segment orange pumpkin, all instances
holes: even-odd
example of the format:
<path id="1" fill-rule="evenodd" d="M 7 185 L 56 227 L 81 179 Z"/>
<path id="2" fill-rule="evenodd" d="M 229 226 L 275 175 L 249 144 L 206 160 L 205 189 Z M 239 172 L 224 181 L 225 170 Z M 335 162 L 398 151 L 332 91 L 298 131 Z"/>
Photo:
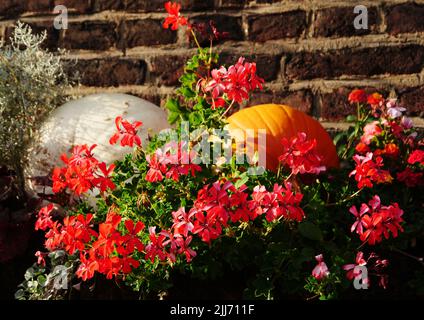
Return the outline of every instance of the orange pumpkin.
<path id="1" fill-rule="evenodd" d="M 278 167 L 278 158 L 282 152 L 282 146 L 281 141 L 283 137 L 290 138 L 296 136 L 298 132 L 305 132 L 308 139 L 317 139 L 317 152 L 324 157 L 323 163 L 327 168 L 339 166 L 339 161 L 335 146 L 331 138 L 319 122 L 302 112 L 285 105 L 269 104 L 263 104 L 244 109 L 234 114 L 228 118 L 230 132 L 236 139 L 243 139 L 242 134 L 244 130 L 255 129 L 255 143 L 254 150 L 263 150 L 265 146 L 257 145 L 258 129 L 266 129 L 266 169 L 275 171 Z"/>

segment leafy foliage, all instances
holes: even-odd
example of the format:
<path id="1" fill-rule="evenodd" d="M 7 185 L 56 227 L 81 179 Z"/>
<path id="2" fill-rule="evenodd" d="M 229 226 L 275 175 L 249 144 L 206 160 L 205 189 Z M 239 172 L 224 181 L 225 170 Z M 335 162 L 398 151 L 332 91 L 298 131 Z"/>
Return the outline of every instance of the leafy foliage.
<path id="1" fill-rule="evenodd" d="M 95 284 L 99 277 L 103 276 L 130 287 L 143 298 L 158 298 L 171 294 L 177 278 L 227 283 L 236 274 L 241 287 L 225 288 L 238 296 L 250 299 L 317 298 L 322 300 L 350 297 L 356 294 L 351 282 L 361 280 L 370 285 L 367 294 L 380 294 L 379 286 L 390 289 L 387 276 L 388 256 L 395 261 L 403 257 L 421 260 L 408 252 L 423 239 L 424 222 L 421 201 L 424 160 L 421 140 L 406 117 L 402 117 L 403 108 L 377 94 L 366 96 L 364 92 L 357 91 L 349 97 L 350 102 L 357 105 L 356 116 L 349 118 L 353 126 L 335 138 L 343 166 L 324 172 L 315 149 L 316 141 L 307 139 L 304 133 L 281 142 L 284 153 L 277 173 L 267 170 L 261 175 L 247 175 L 248 164 L 238 162 L 235 153 L 226 161 L 192 163 L 200 151 L 194 149 L 201 143 L 203 134 L 207 134 L 206 145 L 232 145 L 232 141 L 215 135 L 216 130 L 226 128 L 225 115 L 251 91 L 260 87 L 255 64 L 239 59 L 234 66 L 212 69 L 218 57 L 209 49 L 198 48 L 196 55 L 188 62 L 176 97 L 168 100 L 169 120 L 176 127 L 172 133 L 153 137 L 147 146 L 139 146 L 122 160 L 116 162 L 113 174 L 102 177 L 106 189 L 99 194 L 95 208 L 91 208 L 76 192 L 73 187 L 87 180 L 86 175 L 79 175 L 85 168 L 93 169 L 93 147 L 80 146 L 57 172 L 67 172 L 71 166 L 73 174 L 65 184 L 61 176 L 53 177 L 54 183 L 62 185 L 59 192 L 75 200 L 67 205 L 67 216 L 64 220 L 52 218 L 49 208 L 40 210 L 37 224 L 46 230 L 46 248 L 52 252 L 63 250 L 67 261 L 75 265 L 76 273 L 70 275 L 70 284 Z M 34 284 L 34 278 L 52 269 L 48 263 L 46 269 L 31 269 L 18 298 L 43 298 L 46 286 Z M 124 144 L 136 141 L 138 123 L 131 124 L 118 117 L 118 123 L 126 123 L 112 139 L 113 144 L 125 136 Z M 179 6 L 167 4 L 169 15 L 166 26 L 190 25 L 179 13 Z M 422 277 L 404 282 L 403 288 L 418 288 Z M 188 143 L 184 143 L 185 121 L 189 121 L 192 137 Z M 411 275 L 423 267 L 417 263 L 409 266 Z M 369 275 L 359 272 L 358 267 L 368 267 Z M 88 189 L 96 189 L 96 183 L 86 184 Z M 85 155 L 77 150 L 91 150 Z M 208 298 L 209 288 L 202 288 Z"/>
<path id="2" fill-rule="evenodd" d="M 64 69 L 63 52 L 59 51 L 59 54 L 50 53 L 41 47 L 46 38 L 46 32 L 35 36 L 28 25 L 18 22 L 8 45 L 0 45 L 0 149 L 9 151 L 0 153 L 0 163 L 7 165 L 15 170 L 19 179 L 19 185 L 22 196 L 24 192 L 24 168 L 28 161 L 26 154 L 27 149 L 41 123 L 55 107 L 63 103 L 66 99 L 67 95 L 65 91 L 70 83 Z"/>

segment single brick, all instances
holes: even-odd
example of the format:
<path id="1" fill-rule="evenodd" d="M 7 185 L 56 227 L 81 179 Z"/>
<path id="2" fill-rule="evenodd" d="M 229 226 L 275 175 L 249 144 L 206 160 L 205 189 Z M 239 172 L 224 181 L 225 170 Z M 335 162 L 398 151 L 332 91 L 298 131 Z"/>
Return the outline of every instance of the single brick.
<path id="1" fill-rule="evenodd" d="M 126 11 L 134 12 L 142 12 L 161 11 L 165 12 L 164 5 L 168 0 L 127 0 L 126 3 Z M 182 5 L 181 10 L 184 15 L 184 11 L 197 11 L 213 9 L 214 5 L 214 0 L 183 0 L 178 2 Z"/>
<path id="2" fill-rule="evenodd" d="M 308 90 L 300 90 L 298 91 L 291 91 L 275 92 L 257 91 L 253 93 L 251 98 L 248 103 L 248 106 L 251 106 L 263 104 L 268 104 L 272 103 L 277 104 L 283 104 L 287 105 L 311 115 L 313 103 L 313 98 L 312 93 Z"/>
<path id="3" fill-rule="evenodd" d="M 106 59 L 79 60 L 77 64 L 76 68 L 80 73 L 82 78 L 81 83 L 87 86 L 108 87 L 108 86 L 131 85 L 140 85 L 144 83 L 146 70 L 146 63 L 142 60 L 112 58 L 108 58 Z"/>
<path id="4" fill-rule="evenodd" d="M 27 3 L 26 7 L 26 11 L 29 12 L 34 12 L 41 13 L 39 12 L 47 13 L 51 11 L 53 9 L 51 5 L 51 0 L 27 0 L 26 3 Z"/>
<path id="5" fill-rule="evenodd" d="M 407 114 L 413 116 L 417 116 L 424 117 L 424 85 L 419 87 L 407 88 L 403 88 L 398 91 L 400 98 L 399 100 L 401 105 L 403 105 L 407 110 Z"/>
<path id="6" fill-rule="evenodd" d="M 92 8 L 95 12 L 107 10 L 113 10 L 117 11 L 118 10 L 125 10 L 125 5 L 126 1 L 124 0 L 92 0 Z"/>
<path id="7" fill-rule="evenodd" d="M 235 9 L 239 9 L 243 8 L 247 3 L 248 5 L 249 0 L 218 0 L 215 2 L 215 6 L 221 8 Z"/>
<path id="8" fill-rule="evenodd" d="M 83 13 L 87 13 L 91 12 L 92 8 L 91 0 L 82 1 L 80 0 L 54 0 L 54 6 L 60 5 L 64 5 L 69 11 L 70 12 Z"/>
<path id="9" fill-rule="evenodd" d="M 306 27 L 306 13 L 301 10 L 298 10 L 275 14 L 265 14 L 249 16 L 248 19 L 248 35 L 249 40 L 261 42 L 277 39 L 286 38 L 292 38 L 301 36 Z"/>
<path id="10" fill-rule="evenodd" d="M 139 46 L 162 45 L 168 44 L 175 43 L 177 39 L 177 34 L 175 31 L 163 29 L 162 25 L 162 21 L 157 19 L 143 19 L 141 20 L 129 20 L 124 22 L 123 29 L 123 33 L 121 36 L 124 38 L 120 41 L 126 48 L 130 48 Z"/>
<path id="11" fill-rule="evenodd" d="M 8 19 L 13 18 L 24 12 L 26 8 L 26 1 L 24 0 L 1 0 L 0 3 L 0 19 Z"/>
<path id="12" fill-rule="evenodd" d="M 378 15 L 376 7 L 368 7 L 368 29 L 356 29 L 354 26 L 354 20 L 358 15 L 353 11 L 353 7 L 336 7 L 334 8 L 328 8 L 317 11 L 314 32 L 314 36 L 322 37 L 343 36 L 353 36 L 364 35 L 377 32 L 378 28 Z"/>
<path id="13" fill-rule="evenodd" d="M 166 55 L 164 56 L 157 56 L 152 58 L 151 64 L 150 73 L 153 77 L 158 79 L 159 84 L 164 85 L 171 86 L 176 85 L 180 82 L 178 80 L 182 75 L 184 71 L 184 67 L 189 57 L 185 56 L 171 55 Z"/>
<path id="14" fill-rule="evenodd" d="M 197 32 L 199 43 L 204 46 L 209 46 L 209 37 L 212 33 L 209 25 L 210 21 L 213 21 L 219 33 L 220 32 L 227 32 L 228 36 L 224 39 L 220 39 L 219 41 L 214 40 L 214 44 L 228 40 L 243 40 L 244 37 L 242 29 L 242 18 L 239 16 L 233 16 L 218 14 L 214 15 L 202 15 L 195 17 L 191 21 L 195 24 L 204 24 L 206 28 L 206 35 L 202 35 Z M 191 44 L 194 46 L 194 42 L 192 40 Z"/>
<path id="15" fill-rule="evenodd" d="M 403 45 L 401 46 L 395 46 L 368 48 L 357 50 L 345 49 L 326 52 L 305 52 L 294 54 L 291 59 L 287 62 L 286 75 L 290 80 L 297 79 L 308 79 L 321 78 L 328 79 L 342 76 L 343 75 L 357 75 L 370 76 L 380 74 L 406 74 L 417 73 L 421 71 L 424 65 L 424 47 L 419 45 Z"/>
<path id="16" fill-rule="evenodd" d="M 81 22 L 70 22 L 68 29 L 64 33 L 64 37 L 63 46 L 68 49 L 76 49 L 99 50 L 106 50 L 114 46 L 117 39 L 116 26 L 117 28 L 116 22 L 100 21 L 85 21 Z"/>
<path id="17" fill-rule="evenodd" d="M 420 5 L 413 3 L 408 3 L 389 7 L 386 17 L 387 25 L 387 31 L 391 34 L 407 33 L 420 32 L 424 31 L 424 5 Z"/>

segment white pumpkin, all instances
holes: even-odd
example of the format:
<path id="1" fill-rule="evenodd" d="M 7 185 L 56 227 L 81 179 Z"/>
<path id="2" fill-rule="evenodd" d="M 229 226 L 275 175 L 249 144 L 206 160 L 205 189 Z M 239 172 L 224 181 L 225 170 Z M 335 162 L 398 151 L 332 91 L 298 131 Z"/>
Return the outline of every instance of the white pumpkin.
<path id="1" fill-rule="evenodd" d="M 118 144 L 112 146 L 108 143 L 110 138 L 116 131 L 115 118 L 120 115 L 131 122 L 137 120 L 143 122 L 143 126 L 139 129 L 139 135 L 142 139 L 142 144 L 146 145 L 149 136 L 169 127 L 166 112 L 155 105 L 143 99 L 125 94 L 95 94 L 71 101 L 56 109 L 44 123 L 28 152 L 30 163 L 26 169 L 29 191 L 51 193 L 51 189 L 36 181 L 35 177 L 45 177 L 50 175 L 54 167 L 63 165 L 60 159 L 61 154 L 70 152 L 75 145 L 88 144 L 86 145 L 98 144 L 93 153 L 99 161 L 104 161 L 109 165 L 115 161 L 121 159 L 134 149 L 127 147 L 122 147 Z"/>

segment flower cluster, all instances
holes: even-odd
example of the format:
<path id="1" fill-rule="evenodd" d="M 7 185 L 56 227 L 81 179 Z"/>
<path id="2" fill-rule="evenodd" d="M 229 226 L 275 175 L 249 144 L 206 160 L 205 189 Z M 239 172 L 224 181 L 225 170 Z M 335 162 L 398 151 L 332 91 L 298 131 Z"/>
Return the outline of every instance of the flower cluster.
<path id="1" fill-rule="evenodd" d="M 115 184 L 111 181 L 110 176 L 116 166 L 113 164 L 107 167 L 106 163 L 97 161 L 92 152 L 96 145 L 89 146 L 85 145 L 74 146 L 71 157 L 68 158 L 66 154 L 61 155 L 62 161 L 67 165 L 62 168 L 55 168 L 53 172 L 53 192 L 57 193 L 67 189 L 67 188 L 73 192 L 78 196 L 94 188 L 98 188 L 102 193 L 108 189 L 112 190 L 115 188 Z"/>
<path id="2" fill-rule="evenodd" d="M 93 214 L 70 216 L 65 217 L 63 223 L 53 222 L 50 217 L 48 224 L 44 223 L 52 210 L 52 204 L 41 209 L 39 215 L 36 225 L 40 229 L 47 230 L 46 237 L 45 246 L 49 251 L 64 250 L 70 255 L 78 254 L 80 260 L 80 264 L 76 272 L 77 276 L 81 278 L 85 281 L 93 277 L 96 271 L 103 274 L 109 279 L 122 274 L 127 274 L 131 272 L 133 268 L 137 268 L 140 263 L 132 257 L 135 251 L 143 252 L 144 246 L 137 235 L 144 229 L 144 224 L 140 222 L 135 223 L 129 219 L 125 220 L 124 224 L 125 228 L 125 235 L 118 231 L 118 227 L 122 219 L 118 214 L 112 212 L 108 213 L 106 221 L 98 225 L 98 232 L 93 229 Z M 45 263 L 42 257 L 42 253 L 38 253 L 39 259 L 39 263 Z"/>
<path id="3" fill-rule="evenodd" d="M 150 241 L 146 248 L 146 259 L 149 259 L 153 263 L 157 257 L 161 261 L 168 260 L 171 264 L 176 262 L 176 255 L 184 255 L 188 264 L 197 254 L 193 249 L 189 247 L 193 237 L 186 232 L 180 233 L 180 228 L 176 226 L 183 223 L 189 219 L 186 214 L 184 208 L 181 208 L 177 211 L 172 213 L 174 219 L 174 223 L 170 230 L 163 230 L 156 235 L 156 227 L 149 227 L 149 237 Z"/>
<path id="4" fill-rule="evenodd" d="M 358 252 L 356 256 L 355 263 L 343 265 L 342 268 L 346 273 L 346 278 L 350 281 L 355 280 L 359 281 L 368 288 L 370 285 L 370 280 L 369 275 L 372 271 L 373 275 L 378 277 L 379 281 L 378 284 L 386 290 L 388 283 L 388 275 L 384 273 L 385 270 L 389 264 L 388 259 L 380 259 L 378 255 L 372 252 L 368 258 L 369 259 L 364 259 L 364 252 Z M 321 281 L 329 276 L 330 272 L 322 254 L 315 256 L 318 263 L 312 271 L 312 276 L 319 281 Z"/>
<path id="5" fill-rule="evenodd" d="M 212 79 L 205 87 L 205 92 L 212 92 L 213 103 L 212 108 L 221 107 L 227 105 L 223 97 L 225 93 L 228 100 L 240 103 L 249 98 L 249 93 L 257 88 L 262 89 L 263 79 L 256 74 L 256 63 L 245 62 L 244 58 L 240 57 L 236 64 L 229 67 L 228 69 L 222 66 L 218 69 L 214 69 L 211 73 Z"/>
<path id="6" fill-rule="evenodd" d="M 280 185 L 275 184 L 272 192 L 268 192 L 263 186 L 256 186 L 253 190 L 252 199 L 249 203 L 249 208 L 254 216 L 265 214 L 267 222 L 274 221 L 283 218 L 287 220 L 302 221 L 305 217 L 304 211 L 299 206 L 304 196 L 300 193 L 294 193 L 292 183 L 286 182 L 284 187 Z"/>
<path id="7" fill-rule="evenodd" d="M 202 241 L 209 243 L 221 235 L 223 227 L 227 227 L 230 220 L 232 223 L 253 221 L 258 217 L 264 215 L 269 222 L 278 220 L 283 218 L 287 220 L 300 221 L 305 217 L 303 210 L 299 206 L 303 196 L 301 193 L 294 193 L 290 183 L 286 183 L 284 187 L 279 185 L 275 184 L 272 192 L 267 191 L 264 186 L 256 186 L 253 190 L 249 201 L 249 196 L 246 191 L 247 187 L 243 185 L 237 189 L 232 182 L 228 181 L 222 182 L 218 181 L 210 186 L 206 186 L 198 192 L 198 196 L 192 208 L 187 216 L 189 225 L 187 230 L 191 230 L 193 234 L 197 234 L 201 237 Z M 188 224 L 183 224 L 185 229 Z"/>
<path id="8" fill-rule="evenodd" d="M 364 259 L 364 252 L 358 252 L 356 256 L 355 263 L 351 264 L 344 265 L 342 269 L 346 271 L 346 278 L 351 281 L 354 280 L 362 280 L 362 283 L 367 285 L 368 288 L 370 284 L 370 278 L 362 274 L 364 268 L 366 268 L 368 274 L 372 272 L 376 276 L 379 278 L 379 285 L 385 289 L 387 288 L 388 282 L 388 275 L 383 272 L 387 267 L 389 263 L 387 259 L 380 259 L 375 253 L 371 253 L 368 259 Z"/>
<path id="9" fill-rule="evenodd" d="M 408 156 L 407 162 L 408 166 L 403 170 L 397 173 L 396 177 L 399 181 L 404 183 L 408 187 L 414 187 L 419 186 L 424 184 L 424 174 L 423 170 L 424 164 L 424 150 L 417 149 L 410 153 L 409 158 Z"/>
<path id="10" fill-rule="evenodd" d="M 283 150 L 279 160 L 281 163 L 291 169 L 291 173 L 295 175 L 307 173 L 316 174 L 326 170 L 325 166 L 320 165 L 323 159 L 321 155 L 319 155 L 316 149 L 317 143 L 316 139 L 308 140 L 306 134 L 303 132 L 299 132 L 298 135 L 290 139 L 284 138 L 282 140 Z"/>
<path id="11" fill-rule="evenodd" d="M 110 139 L 109 142 L 112 146 L 117 143 L 119 139 L 121 139 L 120 144 L 122 147 L 126 146 L 133 147 L 134 145 L 141 146 L 141 138 L 137 135 L 138 129 L 143 123 L 140 121 L 135 121 L 131 124 L 129 121 L 125 120 L 120 116 L 115 118 L 115 123 L 117 131 Z"/>
<path id="12" fill-rule="evenodd" d="M 424 166 L 424 150 L 414 150 L 409 156 L 407 162 L 412 165 L 417 164 L 417 163 L 422 166 Z"/>
<path id="13" fill-rule="evenodd" d="M 202 169 L 199 165 L 191 163 L 197 154 L 192 150 L 185 150 L 187 145 L 183 143 L 170 142 L 162 148 L 157 149 L 153 155 L 147 155 L 146 159 L 149 165 L 149 169 L 146 175 L 145 179 L 151 183 L 161 181 L 166 177 L 168 179 L 172 179 L 175 181 L 179 181 L 179 177 L 190 174 L 194 177 L 196 176 L 196 172 L 200 172 Z"/>
<path id="14" fill-rule="evenodd" d="M 389 171 L 381 169 L 383 166 L 383 160 L 381 156 L 378 156 L 373 159 L 373 153 L 369 152 L 365 156 L 355 155 L 353 158 L 356 164 L 355 169 L 348 176 L 353 176 L 357 182 L 357 185 L 359 189 L 366 187 L 371 188 L 373 187 L 373 183 L 381 184 L 382 183 L 390 183 L 393 179 Z"/>
<path id="15" fill-rule="evenodd" d="M 362 135 L 354 150 L 359 153 L 353 157 L 356 163 L 356 168 L 351 174 L 355 174 L 355 178 L 358 182 L 358 188 L 365 187 L 372 187 L 373 182 L 380 183 L 391 182 L 394 177 L 408 187 L 415 187 L 423 184 L 423 180 L 424 174 L 422 168 L 424 151 L 416 147 L 423 143 L 417 140 L 417 133 L 411 130 L 413 126 L 411 119 L 407 118 L 403 114 L 406 109 L 398 104 L 397 99 L 385 99 L 377 93 L 367 96 L 364 90 L 353 90 L 349 96 L 350 103 L 358 103 L 358 114 L 360 115 L 362 109 L 365 113 L 362 118 L 368 119 L 370 113 L 376 119 L 364 125 Z M 397 165 L 390 167 L 390 170 L 382 170 L 383 162 L 383 157 L 392 163 L 397 160 Z M 410 151 L 406 158 L 401 159 L 403 150 L 405 149 Z M 368 104 L 370 108 L 361 109 L 361 104 Z M 400 163 L 406 163 L 406 167 L 401 167 Z M 373 162 L 371 158 L 375 159 Z"/>
<path id="16" fill-rule="evenodd" d="M 371 245 L 381 242 L 384 236 L 386 239 L 390 238 L 390 232 L 395 239 L 398 235 L 398 231 L 403 231 L 401 224 L 404 220 L 402 219 L 403 211 L 396 202 L 388 206 L 382 206 L 379 195 L 375 195 L 367 204 L 363 203 L 358 211 L 355 206 L 350 207 L 350 212 L 355 216 L 356 220 L 351 228 L 351 232 L 356 232 L 360 237 L 361 241 L 366 241 Z"/>

